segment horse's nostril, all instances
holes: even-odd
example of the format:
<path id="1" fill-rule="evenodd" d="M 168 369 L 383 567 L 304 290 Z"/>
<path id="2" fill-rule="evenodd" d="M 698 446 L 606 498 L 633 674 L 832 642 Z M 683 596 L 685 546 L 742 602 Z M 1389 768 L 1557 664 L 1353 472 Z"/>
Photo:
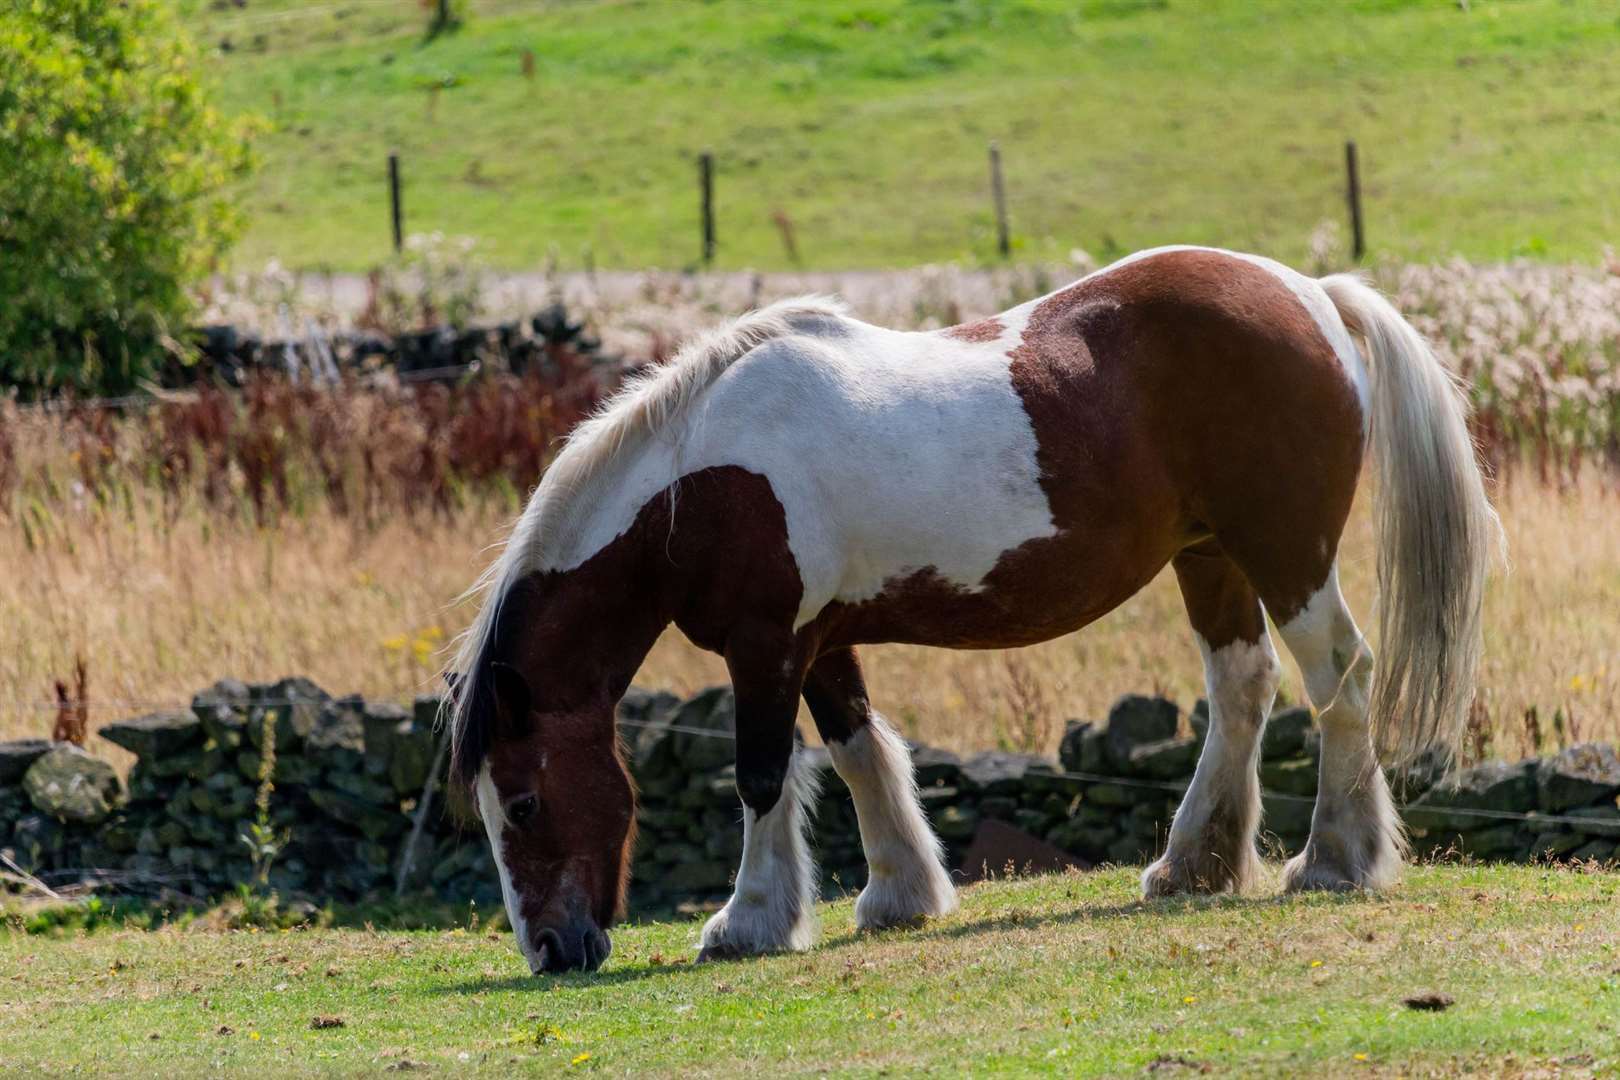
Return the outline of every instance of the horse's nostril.
<path id="1" fill-rule="evenodd" d="M 561 937 L 556 931 L 548 928 L 542 931 L 538 945 L 536 973 L 562 971 L 569 967 L 563 948 Z"/>
<path id="2" fill-rule="evenodd" d="M 611 953 L 611 944 L 607 934 L 594 928 L 585 931 L 582 941 L 582 949 L 584 956 L 586 971 L 597 971 L 606 960 Z"/>

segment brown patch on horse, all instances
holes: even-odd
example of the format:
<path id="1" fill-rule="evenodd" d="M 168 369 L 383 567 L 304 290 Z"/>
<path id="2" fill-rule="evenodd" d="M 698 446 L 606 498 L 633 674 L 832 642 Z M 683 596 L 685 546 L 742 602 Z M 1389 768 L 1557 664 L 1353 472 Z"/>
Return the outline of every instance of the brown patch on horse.
<path id="1" fill-rule="evenodd" d="M 1039 349 L 1043 333 L 1052 339 L 1044 354 L 1067 356 L 1067 333 L 1079 333 L 1110 387 L 1129 388 L 1121 405 L 1135 406 L 1133 429 L 1158 441 L 1157 461 L 1180 495 L 1183 514 L 1214 535 L 1255 587 L 1279 623 L 1297 614 L 1326 578 L 1351 504 L 1364 452 L 1362 411 L 1357 391 L 1336 353 L 1298 297 L 1279 277 L 1262 267 L 1219 251 L 1173 251 L 1133 262 L 1052 297 L 1033 314 L 1024 344 Z"/>
<path id="2" fill-rule="evenodd" d="M 853 648 L 842 648 L 825 653 L 816 660 L 807 673 L 802 694 L 823 741 L 829 743 L 843 743 L 871 722 L 872 711 L 857 653 Z"/>
<path id="3" fill-rule="evenodd" d="M 828 646 L 890 641 L 975 648 L 1026 645 L 1071 632 L 1105 614 L 1149 582 L 1178 551 L 1214 535 L 1281 621 L 1298 612 L 1325 579 L 1352 501 L 1363 450 L 1361 402 L 1337 355 L 1294 293 L 1274 274 L 1242 259 L 1213 251 L 1177 251 L 1151 256 L 1079 282 L 1037 304 L 1011 357 L 1011 380 L 1035 431 L 1040 480 L 1058 532 L 1008 550 L 976 590 L 961 588 L 927 566 L 891 583 L 872 601 L 831 604 L 815 622 Z"/>
<path id="4" fill-rule="evenodd" d="M 988 343 L 996 340 L 1004 333 L 1005 328 L 998 318 L 992 317 L 956 325 L 940 331 L 944 336 L 969 343 Z"/>
<path id="5" fill-rule="evenodd" d="M 565 878 L 577 885 L 600 928 L 621 915 L 633 840 L 635 796 L 618 741 L 613 710 L 658 634 L 673 620 L 698 645 L 724 653 L 733 634 L 758 624 L 791 626 L 803 589 L 788 545 L 785 514 L 765 478 L 733 465 L 692 473 L 642 507 L 630 529 L 573 570 L 529 573 L 507 593 L 495 631 L 479 659 L 480 670 L 504 663 L 520 672 L 530 688 L 529 724 L 504 735 L 487 677 L 472 681 L 487 688 L 468 715 L 456 749 L 455 774 L 472 784 L 486 760 L 502 800 L 533 790 L 539 798 L 536 829 L 503 831 L 503 851 L 527 920 L 542 927 L 570 914 L 571 894 L 558 886 Z"/>
<path id="6" fill-rule="evenodd" d="M 1258 643 L 1266 633 L 1265 614 L 1253 587 L 1211 537 L 1188 546 L 1176 555 L 1172 562 L 1191 626 L 1212 651 L 1236 642 Z"/>

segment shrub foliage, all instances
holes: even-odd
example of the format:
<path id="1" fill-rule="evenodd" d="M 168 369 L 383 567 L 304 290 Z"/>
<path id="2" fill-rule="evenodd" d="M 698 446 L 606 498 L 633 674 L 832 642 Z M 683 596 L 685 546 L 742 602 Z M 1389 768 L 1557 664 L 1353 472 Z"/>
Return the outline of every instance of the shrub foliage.
<path id="1" fill-rule="evenodd" d="M 162 0 L 9 0 L 0 11 L 0 211 L 0 378 L 29 397 L 60 388 L 112 394 L 135 386 L 176 349 L 172 337 L 188 314 L 187 284 L 209 268 L 235 234 L 236 218 L 227 189 L 248 165 L 247 123 L 225 119 L 209 105 L 197 72 L 194 48 Z"/>

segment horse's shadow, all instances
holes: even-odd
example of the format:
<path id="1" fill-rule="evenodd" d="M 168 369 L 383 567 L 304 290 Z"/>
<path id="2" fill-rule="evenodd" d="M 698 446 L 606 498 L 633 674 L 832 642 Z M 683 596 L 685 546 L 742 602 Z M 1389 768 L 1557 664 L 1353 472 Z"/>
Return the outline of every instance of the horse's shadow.
<path id="1" fill-rule="evenodd" d="M 929 922 L 919 927 L 889 931 L 845 930 L 821 940 L 814 951 L 837 952 L 897 936 L 920 942 L 966 938 L 1008 929 L 1036 929 L 1090 922 L 1131 921 L 1201 911 L 1257 910 L 1294 904 L 1298 898 L 1289 894 L 1229 895 L 1187 896 L 1106 903 L 1081 903 L 1068 909 L 1038 913 L 1009 910 L 965 920 L 953 918 Z M 489 977 L 444 984 L 434 989 L 436 993 L 472 995 L 493 992 L 545 989 L 567 989 L 619 985 L 672 976 L 696 970 L 722 971 L 760 962 L 762 958 L 746 957 L 697 965 L 689 961 L 659 964 L 645 963 L 593 973 L 570 973 L 562 975 Z M 1360 893 L 1318 893 L 1317 901 L 1338 905 L 1355 902 Z"/>

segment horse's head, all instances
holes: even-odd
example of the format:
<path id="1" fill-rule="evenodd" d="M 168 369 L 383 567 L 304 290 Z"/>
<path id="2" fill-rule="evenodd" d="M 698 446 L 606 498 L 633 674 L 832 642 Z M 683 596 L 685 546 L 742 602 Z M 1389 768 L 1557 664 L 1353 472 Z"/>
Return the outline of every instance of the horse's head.
<path id="1" fill-rule="evenodd" d="M 457 774 L 469 788 L 488 835 L 500 878 L 506 910 L 520 947 L 534 973 L 597 969 L 610 955 L 608 928 L 621 915 L 628 878 L 635 811 L 634 792 L 618 748 L 611 699 L 546 699 L 536 695 L 533 681 L 512 665 L 492 661 L 463 686 L 475 699 L 466 703 L 456 757 Z"/>

